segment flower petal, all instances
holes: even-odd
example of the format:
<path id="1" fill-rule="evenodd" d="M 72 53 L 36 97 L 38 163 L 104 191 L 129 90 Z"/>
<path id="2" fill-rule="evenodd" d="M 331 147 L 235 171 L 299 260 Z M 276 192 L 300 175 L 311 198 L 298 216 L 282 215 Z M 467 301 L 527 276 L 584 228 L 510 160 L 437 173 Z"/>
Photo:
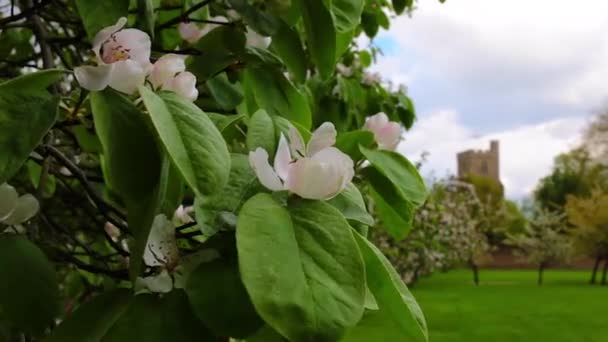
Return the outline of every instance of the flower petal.
<path id="1" fill-rule="evenodd" d="M 273 191 L 280 191 L 285 189 L 279 177 L 272 168 L 269 163 L 268 159 L 269 157 L 267 151 L 262 148 L 257 148 L 256 150 L 249 153 L 249 161 L 252 168 L 253 169 L 262 185 L 269 189 Z"/>
<path id="2" fill-rule="evenodd" d="M 364 123 L 363 129 L 371 131 L 375 133 L 376 132 L 380 130 L 383 126 L 389 122 L 388 116 L 383 112 L 380 112 L 376 114 L 367 118 L 365 124 Z"/>
<path id="3" fill-rule="evenodd" d="M 204 31 L 200 29 L 196 23 L 190 22 L 187 23 L 183 22 L 178 25 L 178 30 L 181 38 L 185 40 L 191 44 L 197 42 L 204 35 Z"/>
<path id="4" fill-rule="evenodd" d="M 351 182 L 354 175 L 353 162 L 349 157 L 335 148 L 331 147 L 321 151 L 310 158 L 303 158 L 291 164 L 288 179 L 286 186 L 290 191 L 304 198 L 319 200 L 324 200 L 332 198 L 338 194 Z"/>
<path id="5" fill-rule="evenodd" d="M 194 208 L 193 206 L 189 206 L 185 207 L 181 204 L 176 210 L 174 214 L 173 221 L 175 224 L 180 225 L 194 222 L 193 218 L 189 214 L 194 212 Z"/>
<path id="6" fill-rule="evenodd" d="M 185 56 L 181 55 L 173 54 L 166 54 L 159 58 L 153 65 L 153 67 L 149 77 L 149 80 L 152 84 L 155 89 L 159 88 L 165 83 L 170 82 L 179 72 L 184 72 L 186 68 L 185 61 Z"/>
<path id="7" fill-rule="evenodd" d="M 142 65 L 143 66 L 150 64 L 151 44 L 151 40 L 148 34 L 140 30 L 131 28 L 121 30 L 115 34 L 116 43 L 129 51 L 129 59 L 133 60 Z"/>
<path id="8" fill-rule="evenodd" d="M 334 145 L 336 141 L 336 130 L 334 126 L 331 122 L 325 122 L 313 132 L 311 139 L 308 143 L 307 150 L 307 156 L 311 157 L 318 152 L 326 148 Z"/>
<path id="9" fill-rule="evenodd" d="M 136 287 L 141 288 L 145 288 L 153 293 L 166 293 L 170 292 L 173 288 L 173 280 L 167 270 L 163 269 L 159 274 L 143 278 L 141 277 L 137 278 L 136 283 Z"/>
<path id="10" fill-rule="evenodd" d="M 172 222 L 168 220 L 166 216 L 162 214 L 156 216 L 153 222 L 148 238 L 143 257 L 146 265 L 151 266 L 175 266 L 179 259 L 179 252 L 175 235 L 175 228 Z"/>
<path id="11" fill-rule="evenodd" d="M 290 125 L 288 135 L 289 133 L 289 139 L 291 152 L 292 156 L 296 159 L 306 156 L 306 150 L 304 142 L 302 137 L 299 131 L 292 125 Z"/>
<path id="12" fill-rule="evenodd" d="M 17 199 L 16 204 L 14 209 L 4 220 L 4 224 L 11 225 L 20 224 L 30 219 L 38 212 L 39 208 L 39 202 L 33 195 L 29 194 L 25 194 Z"/>
<path id="13" fill-rule="evenodd" d="M 76 67 L 74 70 L 74 74 L 80 86 L 88 90 L 94 91 L 98 91 L 103 89 L 108 86 L 112 71 L 113 65 L 100 65 L 98 66 L 86 66 Z"/>
<path id="14" fill-rule="evenodd" d="M 112 70 L 109 81 L 109 86 L 123 93 L 132 94 L 136 92 L 138 87 L 144 84 L 146 74 L 146 70 L 138 63 L 132 60 L 124 60 L 112 64 Z"/>
<path id="15" fill-rule="evenodd" d="M 396 122 L 388 122 L 376 135 L 375 133 L 375 138 L 380 148 L 388 150 L 395 150 L 401 139 L 401 126 Z"/>
<path id="16" fill-rule="evenodd" d="M 170 81 L 164 84 L 162 88 L 164 90 L 168 90 L 173 91 L 179 95 L 191 101 L 195 101 L 198 96 L 198 91 L 196 87 L 196 76 L 189 72 L 182 72 L 176 76 Z"/>
<path id="17" fill-rule="evenodd" d="M 122 17 L 117 20 L 116 25 L 109 26 L 103 29 L 97 33 L 93 40 L 92 44 L 93 50 L 99 62 L 103 63 L 100 55 L 101 45 L 109 39 L 111 35 L 120 30 L 127 22 L 127 17 Z"/>
<path id="18" fill-rule="evenodd" d="M 287 179 L 289 170 L 289 165 L 291 162 L 291 156 L 288 144 L 286 139 L 283 134 L 281 134 L 279 143 L 275 157 L 274 162 L 274 168 L 279 177 L 284 181 Z"/>
<path id="19" fill-rule="evenodd" d="M 272 38 L 263 36 L 254 31 L 250 29 L 246 29 L 246 46 L 257 47 L 255 48 L 266 49 L 271 43 L 271 39 Z"/>
<path id="20" fill-rule="evenodd" d="M 396 122 L 389 121 L 388 117 L 385 113 L 381 112 L 373 116 L 368 117 L 363 128 L 374 133 L 374 137 L 380 149 L 394 150 L 400 142 L 401 136 L 401 126 Z"/>
<path id="21" fill-rule="evenodd" d="M 6 183 L 0 185 L 0 221 L 1 221 L 10 214 L 15 209 L 18 197 L 18 194 L 15 188 Z"/>

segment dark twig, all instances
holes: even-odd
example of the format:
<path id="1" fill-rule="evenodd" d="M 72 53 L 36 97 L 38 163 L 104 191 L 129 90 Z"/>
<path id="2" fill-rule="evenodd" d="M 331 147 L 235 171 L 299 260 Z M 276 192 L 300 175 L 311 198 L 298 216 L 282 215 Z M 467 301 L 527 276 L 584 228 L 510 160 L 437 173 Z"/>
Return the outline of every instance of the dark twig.
<path id="1" fill-rule="evenodd" d="M 181 14 L 181 15 L 171 19 L 157 26 L 157 30 L 162 30 L 170 27 L 183 21 L 188 21 L 188 17 L 193 13 L 199 9 L 207 5 L 213 1 L 211 0 L 207 0 L 193 6 L 189 9 Z"/>
<path id="2" fill-rule="evenodd" d="M 38 11 L 48 4 L 51 1 L 46 1 L 44 0 L 39 3 L 30 6 L 26 9 L 25 9 L 18 14 L 9 16 L 9 17 L 4 18 L 0 19 L 0 27 L 4 26 L 6 24 L 23 19 L 30 16 Z"/>
<path id="3" fill-rule="evenodd" d="M 125 228 L 124 224 L 118 222 L 108 214 L 113 213 L 123 220 L 126 220 L 126 216 L 117 209 L 105 202 L 97 193 L 88 180 L 84 172 L 60 151 L 51 145 L 43 145 L 40 149 L 41 154 L 45 154 L 53 156 L 55 158 L 62 164 L 77 178 L 84 188 L 90 198 L 100 210 L 106 219 L 115 225 L 120 228 Z"/>

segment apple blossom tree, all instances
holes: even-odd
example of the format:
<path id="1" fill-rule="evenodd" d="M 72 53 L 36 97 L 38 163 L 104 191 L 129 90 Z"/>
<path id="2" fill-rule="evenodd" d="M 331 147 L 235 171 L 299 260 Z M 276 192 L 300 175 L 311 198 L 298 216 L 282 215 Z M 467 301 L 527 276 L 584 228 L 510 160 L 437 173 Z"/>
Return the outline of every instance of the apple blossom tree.
<path id="1" fill-rule="evenodd" d="M 412 11 L 413 0 L 97 0 L 0 0 L 0 204 L 0 341 L 230 341 L 427 341 L 427 327 L 421 310 L 391 264 L 366 235 L 374 225 L 405 238 L 415 212 L 426 200 L 427 190 L 414 165 L 395 150 L 404 129 L 410 129 L 416 114 L 405 88 L 396 89 L 367 70 L 379 49 L 356 45 L 361 34 L 373 38 L 379 29 L 390 27 L 389 15 Z"/>

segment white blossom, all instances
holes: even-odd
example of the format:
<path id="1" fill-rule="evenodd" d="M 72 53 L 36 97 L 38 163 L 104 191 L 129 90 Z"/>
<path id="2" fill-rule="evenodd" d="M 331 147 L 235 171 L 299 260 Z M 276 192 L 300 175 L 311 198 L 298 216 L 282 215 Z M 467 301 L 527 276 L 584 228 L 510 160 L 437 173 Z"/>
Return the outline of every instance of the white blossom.
<path id="1" fill-rule="evenodd" d="M 39 202 L 33 195 L 27 194 L 19 196 L 15 188 L 5 183 L 0 186 L 0 223 L 8 226 L 19 225 L 31 219 L 39 210 Z"/>
<path id="2" fill-rule="evenodd" d="M 270 165 L 268 152 L 262 148 L 258 148 L 248 154 L 250 163 L 261 183 L 270 190 L 277 191 L 287 190 L 307 199 L 330 199 L 337 195 L 351 182 L 354 175 L 354 164 L 351 158 L 333 146 L 336 139 L 336 131 L 332 123 L 326 122 L 315 131 L 306 146 L 301 136 L 295 127 L 290 127 L 288 144 L 287 139 L 281 135 L 273 166 Z"/>
<path id="3" fill-rule="evenodd" d="M 252 30 L 248 29 L 247 28 L 246 35 L 246 45 L 249 46 L 258 48 L 262 49 L 266 49 L 271 43 L 271 39 L 272 38 L 263 36 Z"/>
<path id="4" fill-rule="evenodd" d="M 93 41 L 93 50 L 96 56 L 98 66 L 78 66 L 74 71 L 76 79 L 83 88 L 94 91 L 99 91 L 109 86 L 124 93 L 131 94 L 135 92 L 139 86 L 143 84 L 150 67 L 151 40 L 147 33 L 137 29 L 123 28 L 127 21 L 126 17 L 121 17 L 116 24 L 105 28 L 98 32 Z"/>
<path id="5" fill-rule="evenodd" d="M 401 139 L 401 127 L 398 122 L 389 121 L 388 117 L 385 113 L 381 112 L 366 119 L 363 129 L 373 132 L 375 140 L 381 149 L 391 150 L 395 150 Z"/>
<path id="6" fill-rule="evenodd" d="M 149 80 L 154 89 L 159 89 L 172 91 L 185 98 L 191 101 L 197 100 L 198 95 L 198 91 L 196 87 L 196 78 L 192 73 L 185 71 L 186 67 L 185 62 L 185 56 L 174 54 L 166 54 L 159 58 L 152 67 Z"/>

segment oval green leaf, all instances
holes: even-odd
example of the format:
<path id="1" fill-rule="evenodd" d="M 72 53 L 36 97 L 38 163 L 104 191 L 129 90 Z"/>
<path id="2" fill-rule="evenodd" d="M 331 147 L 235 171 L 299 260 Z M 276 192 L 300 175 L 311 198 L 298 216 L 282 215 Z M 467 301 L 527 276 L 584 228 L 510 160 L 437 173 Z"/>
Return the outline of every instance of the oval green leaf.
<path id="1" fill-rule="evenodd" d="M 365 273 L 359 251 L 350 231 L 350 227 L 339 211 L 325 202 L 297 200 L 287 209 L 281 206 L 269 194 L 258 194 L 250 199 L 241 209 L 237 227 L 237 245 L 241 277 L 257 311 L 270 326 L 291 341 L 336 341 L 362 317 L 365 298 Z"/>
<path id="2" fill-rule="evenodd" d="M 54 267 L 39 248 L 24 237 L 12 235 L 0 235 L 0 310 L 15 327 L 21 331 L 32 334 L 37 335 L 43 332 L 45 328 L 50 326 L 58 313 L 59 305 L 59 290 Z"/>
<path id="3" fill-rule="evenodd" d="M 154 125 L 171 160 L 181 174 L 188 186 L 197 194 L 210 195 L 222 189 L 226 184 L 230 168 L 230 158 L 227 146 L 221 134 L 206 114 L 192 103 L 174 93 L 164 92 L 159 95 L 144 87 L 140 87 L 140 93 Z"/>

